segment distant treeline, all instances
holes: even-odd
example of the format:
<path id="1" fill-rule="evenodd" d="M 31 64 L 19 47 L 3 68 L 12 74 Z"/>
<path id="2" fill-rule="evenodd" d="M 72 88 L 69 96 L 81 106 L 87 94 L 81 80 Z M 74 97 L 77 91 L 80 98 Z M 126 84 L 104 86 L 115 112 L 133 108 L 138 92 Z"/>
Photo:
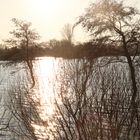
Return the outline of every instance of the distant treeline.
<path id="1" fill-rule="evenodd" d="M 13 60 L 18 61 L 29 59 L 34 59 L 37 57 L 51 56 L 52 57 L 60 57 L 69 59 L 78 58 L 95 58 L 103 56 L 122 56 L 123 54 L 123 50 L 115 46 L 111 45 L 112 46 L 107 45 L 103 45 L 95 44 L 92 42 L 80 43 L 82 44 L 75 45 L 69 42 L 65 41 L 54 41 L 56 40 L 49 42 L 48 44 L 43 43 L 36 45 L 34 45 L 28 48 L 24 47 L 20 48 L 16 47 L 8 48 L 1 47 L 0 50 L 0 60 Z"/>

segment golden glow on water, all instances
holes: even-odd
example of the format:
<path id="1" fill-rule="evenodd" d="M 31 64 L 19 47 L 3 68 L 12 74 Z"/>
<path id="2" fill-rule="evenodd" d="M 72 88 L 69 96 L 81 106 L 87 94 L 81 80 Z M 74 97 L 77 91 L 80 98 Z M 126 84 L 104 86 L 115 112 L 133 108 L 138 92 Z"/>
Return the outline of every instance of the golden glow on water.
<path id="1" fill-rule="evenodd" d="M 38 134 L 39 130 L 41 134 L 44 135 L 47 134 L 45 135 L 49 136 L 50 140 L 54 138 L 51 138 L 51 134 L 49 134 L 49 130 L 51 132 L 50 130 L 54 130 L 55 128 L 55 123 L 51 121 L 49 121 L 55 112 L 54 99 L 54 83 L 58 81 L 55 80 L 56 76 L 56 75 L 58 68 L 58 60 L 54 60 L 56 59 L 49 57 L 45 57 L 38 60 L 35 66 L 35 70 L 36 76 L 38 80 L 38 89 L 36 89 L 40 92 L 38 92 L 40 101 L 40 107 L 41 113 L 40 115 L 43 120 L 46 121 L 46 126 L 40 126 L 33 124 Z M 43 135 L 42 137 L 43 140 Z"/>
<path id="2" fill-rule="evenodd" d="M 54 94 L 53 92 L 54 88 L 55 76 L 57 69 L 58 68 L 57 63 L 54 58 L 49 57 L 45 57 L 43 58 L 39 60 L 38 59 L 36 70 L 37 75 L 38 79 L 39 88 L 41 103 L 42 108 L 43 106 L 44 113 L 42 114 L 44 118 L 45 117 L 49 115 L 52 115 L 54 111 L 54 104 L 53 106 Z"/>

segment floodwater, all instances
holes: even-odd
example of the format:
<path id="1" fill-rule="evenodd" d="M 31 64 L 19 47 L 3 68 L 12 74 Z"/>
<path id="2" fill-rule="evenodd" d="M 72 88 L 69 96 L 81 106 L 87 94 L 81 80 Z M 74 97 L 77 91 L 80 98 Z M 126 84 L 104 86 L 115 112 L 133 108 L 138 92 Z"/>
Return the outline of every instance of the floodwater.
<path id="1" fill-rule="evenodd" d="M 29 124 L 31 124 L 33 132 L 38 138 L 38 140 L 52 140 L 57 139 L 57 135 L 63 137 L 67 134 L 71 136 L 71 139 L 75 140 L 82 136 L 78 135 L 79 132 L 77 130 L 74 119 L 77 119 L 78 123 L 84 127 L 88 132 L 89 140 L 93 135 L 93 133 L 89 127 L 98 126 L 98 122 L 99 118 L 96 113 L 98 108 L 102 106 L 102 110 L 110 113 L 110 110 L 120 108 L 118 111 L 118 119 L 113 120 L 116 124 L 125 117 L 128 122 L 130 118 L 125 116 L 127 113 L 130 103 L 132 92 L 130 75 L 129 68 L 124 58 L 106 58 L 93 60 L 79 59 L 66 60 L 59 58 L 56 59 L 52 57 L 43 57 L 34 61 L 33 68 L 34 78 L 36 82 L 34 87 L 31 88 L 32 79 L 30 73 L 24 63 L 20 64 L 5 65 L 6 62 L 1 62 L 0 69 L 0 88 L 1 92 L 0 97 L 0 106 L 1 110 L 0 115 L 1 120 L 0 123 L 0 140 L 27 140 L 31 138 L 31 134 L 28 134 Z M 140 87 L 140 71 L 138 62 L 135 68 L 138 91 Z M 101 116 L 103 119 L 103 124 L 110 126 L 109 113 Z M 123 138 L 127 138 L 127 132 L 123 131 L 127 129 L 125 123 L 121 130 L 121 134 Z M 85 125 L 79 122 L 78 118 L 83 116 L 82 120 L 86 118 L 87 123 Z M 106 140 L 107 135 L 110 137 L 111 129 L 103 131 Z M 137 126 L 133 128 L 137 132 Z M 126 112 L 120 113 L 124 109 Z M 75 117 L 73 114 L 76 110 Z M 39 114 L 39 118 L 38 120 L 37 114 Z M 29 120 L 24 119 L 29 117 Z M 116 133 L 118 132 L 116 128 Z"/>
<path id="2" fill-rule="evenodd" d="M 49 120 L 48 119 L 54 114 L 55 108 L 53 104 L 54 100 L 54 95 L 56 99 L 56 97 L 54 94 L 54 85 L 58 71 L 58 64 L 61 60 L 62 59 L 57 59 L 50 57 L 45 57 L 37 59 L 33 62 L 34 64 L 33 69 L 34 77 L 36 82 L 34 88 L 30 89 L 32 81 L 30 77 L 30 74 L 24 65 L 25 64 L 9 64 L 9 62 L 1 62 L 0 69 L 0 88 L 1 92 L 0 99 L 0 106 L 1 110 L 0 115 L 1 120 L 0 123 L 0 130 L 1 128 L 0 134 L 1 140 L 12 140 L 20 140 L 27 139 L 22 131 L 23 130 L 19 131 L 19 127 L 23 127 L 23 129 L 27 129 L 21 124 L 19 124 L 19 118 L 13 114 L 16 109 L 11 107 L 15 107 L 16 102 L 15 101 L 15 97 L 19 90 L 28 90 L 33 95 L 31 95 L 35 101 L 39 103 L 37 107 L 39 111 L 39 115 L 44 122 Z M 35 133 L 36 133 L 43 136 L 38 136 L 44 138 L 47 132 L 48 136 L 48 133 L 49 129 L 54 129 L 52 123 L 51 124 L 47 123 L 47 130 L 41 125 L 32 124 L 32 125 L 35 129 Z M 7 126 L 8 121 L 10 129 Z M 49 136 L 50 138 L 51 140 L 51 136 Z M 14 129 L 14 131 L 12 130 L 11 129 Z M 7 127 L 7 129 L 4 128 Z M 18 135 L 16 135 L 17 132 Z"/>

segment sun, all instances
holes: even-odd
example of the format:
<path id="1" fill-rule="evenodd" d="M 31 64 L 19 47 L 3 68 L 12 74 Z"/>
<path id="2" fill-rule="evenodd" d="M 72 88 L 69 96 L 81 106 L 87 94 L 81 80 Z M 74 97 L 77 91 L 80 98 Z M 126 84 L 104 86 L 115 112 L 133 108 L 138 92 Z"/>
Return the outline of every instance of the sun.
<path id="1" fill-rule="evenodd" d="M 46 17 L 51 16 L 55 13 L 57 12 L 60 7 L 62 3 L 61 4 L 61 0 L 30 0 L 30 10 L 31 10 L 33 15 L 35 16 Z"/>

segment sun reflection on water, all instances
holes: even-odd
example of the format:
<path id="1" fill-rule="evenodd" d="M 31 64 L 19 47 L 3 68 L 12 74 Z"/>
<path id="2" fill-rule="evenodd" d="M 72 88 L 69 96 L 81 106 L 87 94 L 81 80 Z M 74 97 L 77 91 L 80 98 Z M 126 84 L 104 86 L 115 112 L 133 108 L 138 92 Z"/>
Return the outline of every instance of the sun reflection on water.
<path id="1" fill-rule="evenodd" d="M 41 107 L 40 105 L 41 115 L 40 113 L 41 118 L 45 121 L 47 120 L 48 125 L 47 130 L 52 129 L 50 130 L 54 129 L 55 125 L 52 121 L 51 124 L 48 120 L 52 117 L 55 112 L 54 97 L 55 99 L 54 90 L 54 84 L 57 82 L 56 79 L 55 80 L 58 69 L 58 63 L 59 61 L 54 58 L 48 57 L 44 57 L 39 59 L 38 59 L 36 64 L 35 67 L 35 71 L 38 81 L 38 87 L 40 102 Z M 46 131 L 44 126 L 38 126 L 34 125 L 35 129 L 39 130 Z M 50 135 L 49 137 L 51 137 Z"/>
<path id="2" fill-rule="evenodd" d="M 38 60 L 36 69 L 38 80 L 39 89 L 41 100 L 41 104 L 45 110 L 44 111 L 49 115 L 53 114 L 54 110 L 53 112 L 54 107 L 53 109 L 53 104 L 52 104 L 54 96 L 53 89 L 54 82 L 55 78 L 56 70 L 57 72 L 57 67 L 58 67 L 56 63 L 58 63 L 53 59 L 55 58 L 51 58 L 45 57 L 43 58 Z"/>

